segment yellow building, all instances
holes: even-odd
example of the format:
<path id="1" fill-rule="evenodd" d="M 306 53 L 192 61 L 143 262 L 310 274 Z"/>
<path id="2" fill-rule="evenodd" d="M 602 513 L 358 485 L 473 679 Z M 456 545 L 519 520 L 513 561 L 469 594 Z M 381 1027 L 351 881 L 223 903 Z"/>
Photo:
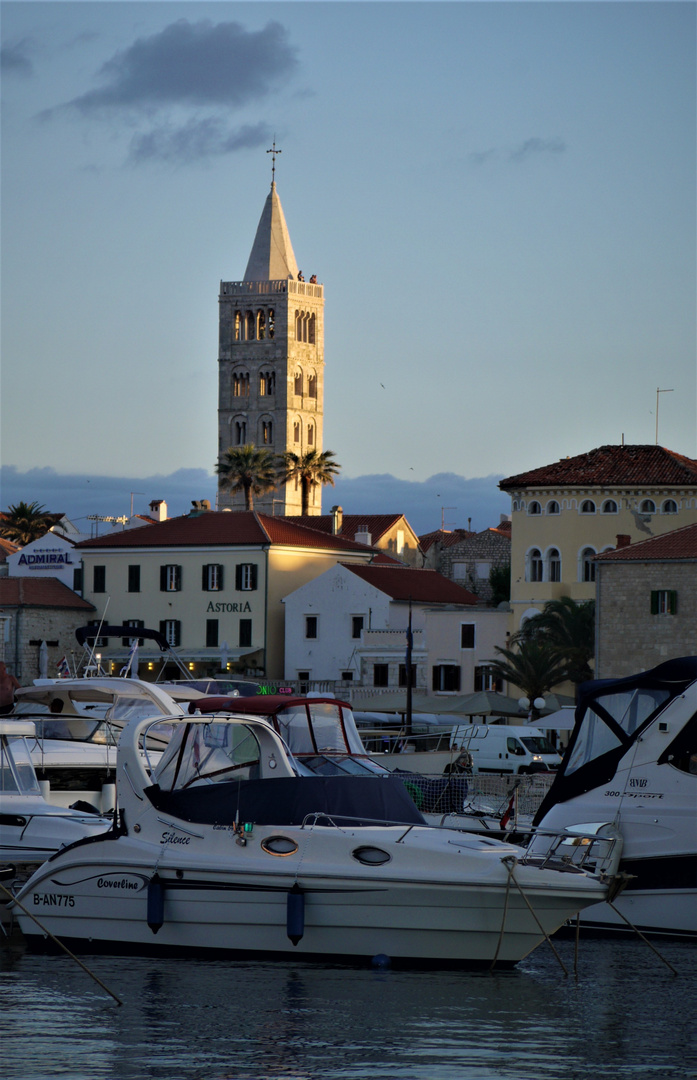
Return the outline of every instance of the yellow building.
<path id="1" fill-rule="evenodd" d="M 595 555 L 616 548 L 619 535 L 633 543 L 697 522 L 697 461 L 655 445 L 609 445 L 504 479 L 498 486 L 512 496 L 511 592 L 512 630 L 517 631 L 525 618 L 541 610 L 547 601 L 567 595 L 580 602 L 595 599 Z"/>
<path id="2" fill-rule="evenodd" d="M 270 517 L 254 512 L 196 511 L 192 514 L 86 541 L 76 547 L 83 569 L 83 595 L 110 624 L 158 629 L 195 674 L 206 675 L 217 671 L 225 654 L 233 672 L 256 672 L 274 680 L 283 677 L 285 631 L 282 598 L 339 562 L 370 563 L 376 551 L 349 538 L 322 533 L 277 517 Z M 103 664 L 113 663 L 116 673 L 129 653 L 129 639 L 108 639 L 100 648 Z M 149 659 L 144 648 L 140 660 Z"/>

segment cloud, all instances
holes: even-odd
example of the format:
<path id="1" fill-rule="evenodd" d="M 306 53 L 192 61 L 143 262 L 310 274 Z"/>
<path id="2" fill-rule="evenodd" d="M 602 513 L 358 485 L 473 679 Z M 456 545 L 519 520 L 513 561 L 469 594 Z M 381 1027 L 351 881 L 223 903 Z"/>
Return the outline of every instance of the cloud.
<path id="1" fill-rule="evenodd" d="M 510 152 L 510 159 L 516 161 L 523 161 L 533 156 L 541 154 L 554 154 L 566 152 L 566 145 L 562 139 L 557 137 L 549 139 L 545 139 L 534 137 L 528 139 L 519 146 Z"/>
<path id="2" fill-rule="evenodd" d="M 135 135 L 132 139 L 129 154 L 129 161 L 133 164 L 156 160 L 181 164 L 230 153 L 240 149 L 255 148 L 270 140 L 271 134 L 270 129 L 266 124 L 246 125 L 239 128 L 230 128 L 218 117 L 205 117 L 201 119 L 192 119 L 180 126 L 162 125 L 144 133 Z"/>
<path id="3" fill-rule="evenodd" d="M 276 22 L 270 22 L 260 31 L 248 31 L 237 22 L 212 23 L 208 20 L 191 23 L 182 18 L 155 35 L 137 39 L 133 44 L 117 53 L 103 65 L 98 74 L 105 84 L 73 99 L 67 105 L 84 114 L 93 114 L 107 110 L 125 110 L 149 113 L 154 108 L 173 106 L 201 106 L 238 107 L 265 97 L 276 85 L 294 72 L 297 66 L 296 50 L 290 45 L 285 27 Z"/>
<path id="4" fill-rule="evenodd" d="M 0 470 L 1 510 L 20 501 L 37 501 L 51 511 L 64 513 L 83 531 L 90 532 L 89 515 L 118 516 L 130 513 L 132 492 L 134 513 L 146 513 L 151 500 L 165 499 L 170 517 L 188 513 L 193 500 L 208 499 L 215 506 L 217 479 L 203 468 L 180 469 L 170 474 L 154 474 L 147 477 L 108 477 L 95 474 L 62 474 L 50 467 L 34 468 L 23 472 L 12 466 L 2 466 Z M 323 509 L 327 514 L 333 504 L 342 505 L 346 513 L 401 513 L 419 535 L 441 528 L 442 520 L 446 528 L 469 527 L 479 531 L 499 523 L 500 515 L 510 513 L 510 498 L 498 490 L 499 476 L 468 478 L 452 473 L 439 473 L 421 482 L 398 479 L 388 473 L 353 477 L 339 476 L 334 487 L 324 488 Z"/>
<path id="5" fill-rule="evenodd" d="M 3 46 L 0 50 L 0 64 L 3 74 L 15 75 L 26 77 L 33 75 L 33 66 L 27 54 L 30 50 L 31 46 L 30 40 L 25 38 L 14 45 Z"/>

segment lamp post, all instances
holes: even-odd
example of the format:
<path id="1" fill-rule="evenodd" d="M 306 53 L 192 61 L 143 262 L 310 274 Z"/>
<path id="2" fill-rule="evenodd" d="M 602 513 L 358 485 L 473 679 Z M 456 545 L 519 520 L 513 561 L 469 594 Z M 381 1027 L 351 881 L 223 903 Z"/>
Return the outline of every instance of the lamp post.
<path id="1" fill-rule="evenodd" d="M 532 702 L 527 696 L 523 696 L 518 701 L 519 708 L 528 714 L 527 719 L 528 723 L 532 722 L 545 706 L 545 699 L 541 696 L 536 697 Z"/>

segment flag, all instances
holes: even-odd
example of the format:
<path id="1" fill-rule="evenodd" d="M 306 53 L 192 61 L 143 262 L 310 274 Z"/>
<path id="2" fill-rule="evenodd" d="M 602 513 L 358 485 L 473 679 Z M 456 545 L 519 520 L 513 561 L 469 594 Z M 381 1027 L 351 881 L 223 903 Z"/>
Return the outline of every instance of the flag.
<path id="1" fill-rule="evenodd" d="M 131 647 L 127 664 L 121 670 L 120 675 L 124 677 L 138 678 L 138 638 L 135 638 Z"/>
<path id="2" fill-rule="evenodd" d="M 505 830 L 513 814 L 515 801 L 515 790 L 510 799 L 509 804 L 500 821 L 501 829 Z"/>
<path id="3" fill-rule="evenodd" d="M 66 657 L 64 656 L 59 662 L 57 666 L 57 674 L 59 678 L 69 678 L 71 674 L 68 662 Z"/>

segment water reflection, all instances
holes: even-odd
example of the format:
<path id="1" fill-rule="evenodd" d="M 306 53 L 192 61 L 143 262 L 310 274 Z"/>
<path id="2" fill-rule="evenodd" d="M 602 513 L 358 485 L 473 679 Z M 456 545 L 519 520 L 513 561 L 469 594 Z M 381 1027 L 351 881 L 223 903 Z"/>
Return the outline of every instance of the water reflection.
<path id="1" fill-rule="evenodd" d="M 664 943 L 661 949 L 681 974 L 676 978 L 640 942 L 586 941 L 582 947 L 578 981 L 564 977 L 550 952 L 541 949 L 511 972 L 495 973 L 397 971 L 265 962 L 196 961 L 93 957 L 86 962 L 125 1003 L 118 1008 L 66 957 L 35 957 L 4 949 L 1 979 L 3 1008 L 0 1020 L 4 1075 L 10 1080 L 69 1075 L 70 1080 L 117 1078 L 121 1080 L 307 1080 L 528 1080 L 585 1080 L 589 1077 L 684 1079 L 697 1061 L 690 1006 L 695 994 L 695 946 Z M 571 942 L 558 945 L 570 969 L 573 963 Z"/>

